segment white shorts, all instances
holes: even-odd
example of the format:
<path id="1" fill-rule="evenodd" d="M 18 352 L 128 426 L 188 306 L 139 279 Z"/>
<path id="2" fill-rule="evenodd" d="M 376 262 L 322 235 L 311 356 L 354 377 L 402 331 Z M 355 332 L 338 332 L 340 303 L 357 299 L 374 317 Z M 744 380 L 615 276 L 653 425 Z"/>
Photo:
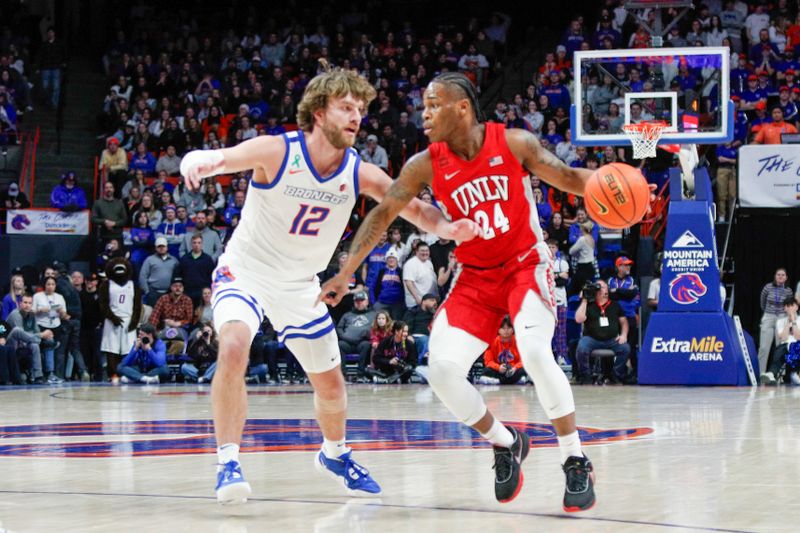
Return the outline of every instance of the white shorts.
<path id="1" fill-rule="evenodd" d="M 212 300 L 214 327 L 219 333 L 223 324 L 230 321 L 242 321 L 249 327 L 252 341 L 266 314 L 277 333 L 277 340 L 289 349 L 307 373 L 321 373 L 340 366 L 340 356 L 335 326 L 325 304 L 315 302 L 320 292 L 319 280 L 315 277 L 309 280 L 287 282 L 271 280 L 254 272 L 237 268 L 223 254 L 212 278 Z"/>

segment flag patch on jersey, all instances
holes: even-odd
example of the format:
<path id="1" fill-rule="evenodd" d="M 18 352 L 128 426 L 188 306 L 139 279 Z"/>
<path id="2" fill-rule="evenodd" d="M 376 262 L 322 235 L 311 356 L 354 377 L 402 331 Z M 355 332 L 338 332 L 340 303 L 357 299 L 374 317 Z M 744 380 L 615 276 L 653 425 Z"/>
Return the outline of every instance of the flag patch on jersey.
<path id="1" fill-rule="evenodd" d="M 341 184 L 339 188 L 340 193 L 341 192 L 343 192 L 347 189 L 347 185 L 345 184 Z"/>
<path id="2" fill-rule="evenodd" d="M 503 164 L 503 161 L 502 156 L 498 155 L 498 156 L 491 157 L 489 161 L 489 165 L 490 167 L 494 167 Z"/>

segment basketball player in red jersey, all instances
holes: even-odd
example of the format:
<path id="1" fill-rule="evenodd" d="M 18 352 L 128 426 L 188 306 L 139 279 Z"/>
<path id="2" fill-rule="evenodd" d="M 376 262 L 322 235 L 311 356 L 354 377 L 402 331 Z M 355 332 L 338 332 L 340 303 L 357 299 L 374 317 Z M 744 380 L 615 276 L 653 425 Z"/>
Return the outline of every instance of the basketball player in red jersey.
<path id="1" fill-rule="evenodd" d="M 409 160 L 381 203 L 369 213 L 355 236 L 348 261 L 340 273 L 322 287 L 321 299 L 334 306 L 347 291 L 349 278 L 404 206 L 427 185 L 432 185 L 436 199 L 452 220 L 467 218 L 476 221 L 483 229 L 484 237 L 460 243 L 455 252 L 463 268 L 433 323 L 429 346 L 429 383 L 440 399 L 459 420 L 477 430 L 494 445 L 495 495 L 499 502 L 513 501 L 523 485 L 521 465 L 529 450 L 529 438 L 512 427 L 503 425 L 488 411 L 479 392 L 467 380 L 468 370 L 494 337 L 504 315 L 511 314 L 524 367 L 536 385 L 537 396 L 557 432 L 566 484 L 563 506 L 569 512 L 589 509 L 595 504 L 593 466 L 581 451 L 570 384 L 554 359 L 550 346 L 556 320 L 550 252 L 543 238 L 528 177 L 530 172 L 566 192 L 582 195 L 590 170 L 571 168 L 541 146 L 531 133 L 518 129 L 506 130 L 503 124 L 481 123 L 476 91 L 466 77 L 458 73 L 444 73 L 433 80 L 424 91 L 424 129 L 432 144 Z"/>

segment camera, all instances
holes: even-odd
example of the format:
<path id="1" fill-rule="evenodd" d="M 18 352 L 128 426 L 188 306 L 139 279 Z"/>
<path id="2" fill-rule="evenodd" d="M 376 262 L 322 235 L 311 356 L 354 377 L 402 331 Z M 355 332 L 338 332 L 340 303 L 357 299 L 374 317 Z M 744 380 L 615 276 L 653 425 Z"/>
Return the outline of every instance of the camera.
<path id="1" fill-rule="evenodd" d="M 207 331 L 203 331 L 202 336 L 204 339 L 208 341 L 210 338 L 210 332 L 206 330 Z"/>
<path id="2" fill-rule="evenodd" d="M 148 346 L 152 341 L 150 337 L 148 336 L 142 336 L 141 340 L 141 344 L 144 346 Z"/>
<path id="3" fill-rule="evenodd" d="M 596 293 L 602 288 L 599 284 L 591 282 L 587 282 L 582 289 L 583 298 L 585 298 L 589 303 L 593 303 L 596 299 Z"/>

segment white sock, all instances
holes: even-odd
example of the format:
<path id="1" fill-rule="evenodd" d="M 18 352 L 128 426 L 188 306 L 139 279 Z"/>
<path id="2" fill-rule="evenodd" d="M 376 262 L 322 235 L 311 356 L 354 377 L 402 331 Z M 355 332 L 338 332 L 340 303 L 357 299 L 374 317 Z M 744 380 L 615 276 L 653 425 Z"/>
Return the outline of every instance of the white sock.
<path id="1" fill-rule="evenodd" d="M 231 461 L 239 462 L 239 456 L 240 445 L 233 443 L 227 443 L 217 447 L 218 463 L 218 470 L 221 470 L 223 465 L 224 465 Z"/>
<path id="2" fill-rule="evenodd" d="M 561 462 L 563 465 L 570 456 L 583 457 L 579 435 L 577 431 L 570 434 L 562 436 L 557 436 L 557 438 L 561 455 Z"/>
<path id="3" fill-rule="evenodd" d="M 514 437 L 510 431 L 501 423 L 495 418 L 492 426 L 487 433 L 481 435 L 494 445 L 497 446 L 509 448 L 514 444 Z"/>
<path id="4" fill-rule="evenodd" d="M 346 440 L 344 439 L 336 441 L 332 440 L 324 439 L 322 449 L 326 457 L 331 458 L 337 458 L 351 450 L 346 446 Z"/>

